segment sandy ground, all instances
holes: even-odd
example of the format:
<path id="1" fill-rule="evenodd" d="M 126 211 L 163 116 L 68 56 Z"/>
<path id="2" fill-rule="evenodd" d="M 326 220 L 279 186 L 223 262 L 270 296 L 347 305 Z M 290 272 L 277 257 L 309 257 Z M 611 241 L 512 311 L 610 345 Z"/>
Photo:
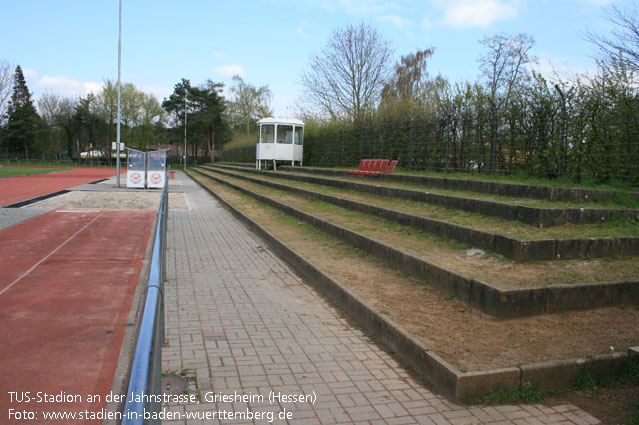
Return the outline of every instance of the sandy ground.
<path id="1" fill-rule="evenodd" d="M 134 192 L 104 192 L 74 191 L 31 205 L 31 207 L 50 208 L 90 208 L 113 209 L 145 209 L 158 210 L 161 195 L 161 191 L 145 191 L 141 190 Z M 183 193 L 169 193 L 169 209 L 189 209 L 188 205 Z"/>

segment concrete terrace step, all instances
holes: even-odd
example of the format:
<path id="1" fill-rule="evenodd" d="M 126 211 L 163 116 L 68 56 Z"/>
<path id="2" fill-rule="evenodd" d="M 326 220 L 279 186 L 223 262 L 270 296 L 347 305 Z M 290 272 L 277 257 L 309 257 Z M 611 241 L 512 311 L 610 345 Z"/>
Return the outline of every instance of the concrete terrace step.
<path id="1" fill-rule="evenodd" d="M 435 264 L 359 233 L 319 218 L 315 216 L 212 175 L 202 174 L 207 177 L 248 195 L 262 202 L 310 224 L 332 236 L 345 242 L 417 279 L 428 282 L 472 307 L 499 319 L 524 317 L 542 314 L 607 307 L 625 304 L 636 305 L 639 301 L 639 282 L 633 281 L 553 285 L 528 288 L 505 290 L 480 280 L 466 276 Z"/>
<path id="2" fill-rule="evenodd" d="M 313 199 L 318 199 L 332 204 L 381 217 L 397 223 L 408 225 L 442 237 L 452 239 L 485 250 L 497 253 L 518 262 L 562 260 L 571 259 L 605 257 L 617 255 L 634 255 L 639 254 L 639 237 L 574 238 L 521 240 L 500 234 L 480 230 L 422 216 L 413 215 L 316 192 L 249 177 L 245 175 L 225 171 L 219 167 L 202 167 L 204 169 L 239 178 L 255 183 L 298 194 Z"/>
<path id="3" fill-rule="evenodd" d="M 596 189 L 560 187 L 485 181 L 470 179 L 460 179 L 448 177 L 434 177 L 400 174 L 384 175 L 379 176 L 379 181 L 410 183 L 451 190 L 468 191 L 503 196 L 527 198 L 546 200 L 581 201 L 597 201 L 616 198 L 617 191 Z M 345 171 L 306 167 L 298 167 L 282 166 L 277 168 L 282 171 L 300 172 L 338 176 L 346 176 Z M 627 193 L 635 199 L 639 199 L 639 192 L 632 191 Z M 366 179 L 367 175 L 362 177 Z"/>
<path id="4" fill-rule="evenodd" d="M 526 224 L 538 227 L 546 227 L 562 225 L 568 223 L 577 225 L 582 224 L 591 224 L 615 218 L 622 218 L 628 220 L 639 220 L 639 211 L 635 210 L 596 208 L 543 208 L 518 205 L 508 203 L 427 192 L 418 190 L 406 189 L 335 179 L 315 177 L 281 172 L 251 170 L 243 167 L 242 171 L 258 174 L 271 175 L 293 180 L 341 188 L 390 197 L 418 201 L 474 213 L 511 220 L 516 220 Z M 226 165 L 222 166 L 217 167 L 234 168 Z"/>

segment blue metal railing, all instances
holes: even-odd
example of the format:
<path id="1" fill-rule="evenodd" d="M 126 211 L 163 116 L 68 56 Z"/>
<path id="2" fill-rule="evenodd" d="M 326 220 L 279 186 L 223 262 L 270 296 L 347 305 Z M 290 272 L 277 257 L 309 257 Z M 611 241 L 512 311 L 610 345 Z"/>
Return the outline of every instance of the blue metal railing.
<path id="1" fill-rule="evenodd" d="M 130 369 L 128 386 L 125 401 L 122 410 L 121 425 L 160 424 L 157 414 L 161 408 L 161 403 L 158 396 L 161 396 L 161 352 L 164 336 L 163 284 L 166 274 L 166 232 L 168 213 L 168 176 L 167 176 L 156 218 L 156 223 L 152 259 L 150 267 L 148 283 L 145 289 L 144 305 L 138 330 L 134 353 Z"/>

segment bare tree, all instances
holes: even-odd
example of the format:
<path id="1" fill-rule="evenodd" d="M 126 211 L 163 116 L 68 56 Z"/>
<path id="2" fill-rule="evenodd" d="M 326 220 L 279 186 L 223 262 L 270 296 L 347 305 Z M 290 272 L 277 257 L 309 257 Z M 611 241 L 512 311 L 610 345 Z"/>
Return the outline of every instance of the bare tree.
<path id="1" fill-rule="evenodd" d="M 389 44 L 375 28 L 362 23 L 357 27 L 350 25 L 342 29 L 334 31 L 325 49 L 319 54 L 311 56 L 309 70 L 302 75 L 302 81 L 308 101 L 332 118 L 348 118 L 356 121 L 361 119 L 366 112 L 373 110 L 379 101 L 382 89 L 390 74 L 390 61 L 392 50 Z"/>
<path id="2" fill-rule="evenodd" d="M 608 37 L 596 34 L 590 31 L 586 32 L 585 38 L 596 46 L 600 51 L 603 57 L 606 62 L 614 61 L 621 59 L 631 66 L 634 71 L 639 70 L 639 16 L 636 9 L 628 10 L 621 10 L 614 6 L 608 10 L 607 19 L 616 27 L 611 32 L 611 36 Z"/>
<path id="3" fill-rule="evenodd" d="M 272 98 L 272 91 L 266 86 L 256 87 L 244 81 L 238 74 L 232 77 L 233 85 L 229 90 L 230 98 L 228 105 L 228 113 L 231 119 L 231 128 L 238 133 L 242 133 L 251 134 L 257 120 L 271 115 L 272 111 L 270 105 Z"/>
<path id="4" fill-rule="evenodd" d="M 491 37 L 486 36 L 480 41 L 488 50 L 480 59 L 480 67 L 487 81 L 488 89 L 488 99 L 491 105 L 491 126 L 492 130 L 491 145 L 491 173 L 496 171 L 498 156 L 501 149 L 498 145 L 498 119 L 502 106 L 508 102 L 515 86 L 519 83 L 524 70 L 524 65 L 533 60 L 528 53 L 535 43 L 530 35 L 522 34 L 511 36 L 504 34 L 499 34 Z"/>
<path id="5" fill-rule="evenodd" d="M 46 125 L 47 130 L 44 141 L 43 154 L 51 155 L 52 153 L 57 158 L 61 158 L 63 154 L 67 149 L 70 135 L 70 122 L 73 114 L 75 103 L 73 99 L 69 98 L 63 98 L 56 94 L 51 92 L 45 92 L 37 101 L 38 110 Z"/>
<path id="6" fill-rule="evenodd" d="M 0 126 L 7 120 L 7 115 L 8 101 L 12 91 L 12 87 L 13 79 L 14 68 L 7 62 L 3 60 L 0 60 Z"/>
<path id="7" fill-rule="evenodd" d="M 486 36 L 479 42 L 488 49 L 486 53 L 480 57 L 480 67 L 488 83 L 489 95 L 491 101 L 499 106 L 508 100 L 513 88 L 516 84 L 521 76 L 524 65 L 533 61 L 529 54 L 530 49 L 534 46 L 534 39 L 530 36 L 526 34 L 520 34 L 513 36 L 503 34 L 499 34 L 491 37 Z"/>

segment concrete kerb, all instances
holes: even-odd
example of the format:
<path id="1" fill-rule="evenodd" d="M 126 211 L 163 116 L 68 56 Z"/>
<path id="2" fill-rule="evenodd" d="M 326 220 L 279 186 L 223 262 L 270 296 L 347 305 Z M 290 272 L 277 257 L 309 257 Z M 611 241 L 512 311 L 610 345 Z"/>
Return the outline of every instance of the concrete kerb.
<path id="1" fill-rule="evenodd" d="M 554 286 L 508 290 L 500 290 L 485 282 L 467 277 L 450 270 L 445 269 L 361 234 L 326 221 L 314 216 L 211 175 L 199 172 L 199 174 L 228 186 L 310 224 L 347 243 L 415 278 L 429 282 L 447 294 L 451 294 L 467 304 L 499 319 L 523 317 L 551 312 L 559 312 L 626 304 L 636 304 L 635 300 L 639 300 L 639 282 L 617 282 L 601 284 L 594 283 L 566 285 L 561 285 L 558 290 Z M 583 297 L 589 291 L 607 296 L 593 296 Z M 551 296 L 561 291 L 567 291 L 571 295 Z"/>
<path id="2" fill-rule="evenodd" d="M 431 384 L 444 396 L 455 402 L 462 402 L 468 397 L 478 397 L 501 386 L 505 388 L 516 388 L 527 382 L 541 388 L 567 388 L 586 364 L 590 364 L 597 373 L 610 372 L 618 369 L 629 355 L 639 355 L 639 347 L 631 348 L 625 353 L 597 356 L 591 359 L 571 359 L 529 364 L 490 370 L 466 372 L 456 370 L 452 365 L 432 351 L 423 343 L 380 312 L 357 295 L 353 293 L 257 223 L 227 202 L 217 194 L 189 175 L 196 183 L 215 198 L 237 218 L 268 243 L 274 251 L 290 264 L 307 280 L 333 301 L 347 314 L 352 317 L 378 340 L 390 348 L 402 361 L 405 365 Z M 552 379 L 560 375 L 561 379 Z"/>
<path id="3" fill-rule="evenodd" d="M 266 186 L 299 194 L 303 196 L 321 200 L 341 207 L 348 208 L 374 215 L 402 224 L 418 228 L 437 235 L 502 255 L 518 262 L 539 261 L 550 261 L 560 259 L 579 259 L 588 256 L 593 258 L 611 256 L 619 254 L 634 255 L 639 254 L 639 237 L 571 239 L 521 240 L 502 235 L 475 229 L 439 220 L 400 212 L 320 193 L 253 178 L 243 175 L 232 173 L 215 168 L 203 167 L 207 169 L 225 175 L 241 179 Z"/>

